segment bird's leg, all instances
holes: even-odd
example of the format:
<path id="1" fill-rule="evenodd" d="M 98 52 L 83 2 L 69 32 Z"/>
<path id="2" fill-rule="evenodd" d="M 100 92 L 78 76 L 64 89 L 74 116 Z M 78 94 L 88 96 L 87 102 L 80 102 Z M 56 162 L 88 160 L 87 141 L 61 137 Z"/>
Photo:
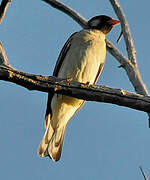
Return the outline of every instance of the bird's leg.
<path id="1" fill-rule="evenodd" d="M 74 78 L 70 77 L 66 79 L 66 85 L 68 85 L 69 87 L 70 83 L 74 80 L 72 79 Z"/>

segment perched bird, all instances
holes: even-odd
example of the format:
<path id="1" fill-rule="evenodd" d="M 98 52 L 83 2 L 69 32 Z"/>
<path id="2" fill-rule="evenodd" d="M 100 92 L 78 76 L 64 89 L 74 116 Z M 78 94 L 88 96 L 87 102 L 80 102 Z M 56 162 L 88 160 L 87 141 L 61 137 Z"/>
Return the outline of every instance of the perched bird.
<path id="1" fill-rule="evenodd" d="M 105 41 L 106 35 L 112 28 L 114 26 L 120 23 L 120 21 L 116 20 L 104 15 L 100 15 L 92 18 L 88 22 L 88 28 L 75 33 L 71 35 L 71 36 L 67 41 L 61 51 L 59 56 L 54 70 L 53 75 L 60 78 L 67 78 L 83 83 L 95 84 L 98 78 L 102 71 L 104 65 L 106 54 L 106 43 Z M 50 92 L 48 96 L 47 111 L 46 109 L 45 123 L 46 131 L 42 141 L 41 142 L 38 152 L 41 157 L 49 156 L 53 161 L 57 161 L 60 159 L 61 153 L 64 137 L 66 126 L 69 121 L 76 112 L 81 108 L 85 101 L 67 96 L 55 94 Z"/>

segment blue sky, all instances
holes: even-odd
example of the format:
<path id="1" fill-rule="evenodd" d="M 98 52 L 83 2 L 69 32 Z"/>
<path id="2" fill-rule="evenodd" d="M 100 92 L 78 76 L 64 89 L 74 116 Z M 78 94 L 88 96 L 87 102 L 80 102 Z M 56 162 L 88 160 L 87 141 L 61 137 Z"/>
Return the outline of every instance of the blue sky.
<path id="1" fill-rule="evenodd" d="M 63 179 L 75 180 L 84 179 L 95 180 L 100 179 L 119 180 L 134 179 L 139 180 L 143 179 L 139 170 L 140 164 L 149 176 L 150 174 L 150 130 L 148 127 L 147 115 L 145 113 L 123 107 L 103 103 L 87 102 L 80 111 L 70 122 L 67 128 L 61 160 L 56 163 L 47 158 L 40 158 L 37 154 L 37 149 L 44 133 L 44 117 L 46 106 L 47 94 L 35 91 L 29 91 L 24 88 L 8 82 L 0 81 L 0 140 L 1 144 L 0 153 L 0 179 L 24 179 L 39 180 L 52 179 L 56 180 Z M 67 16 L 57 10 L 52 8 L 45 3 L 39 0 L 16 0 L 11 3 L 5 18 L 0 26 L 0 37 L 8 57 L 10 64 L 21 71 L 44 75 L 51 75 L 59 53 L 64 43 L 72 33 L 81 29 L 79 25 Z M 119 0 L 126 14 L 134 40 L 137 53 L 138 64 L 142 77 L 148 88 L 150 90 L 149 69 L 150 65 L 149 58 L 149 42 L 150 16 L 149 9 L 150 3 L 148 0 L 144 2 L 135 0 L 127 1 Z M 124 70 L 119 68 L 119 63 L 108 53 L 104 70 L 98 82 L 98 83 L 116 88 L 120 88 L 134 92 L 134 90 L 129 81 Z M 87 19 L 100 14 L 104 14 L 117 18 L 109 2 L 104 0 L 97 0 L 89 1 L 83 0 L 69 1 L 64 2 L 76 10 Z M 116 45 L 116 40 L 120 32 L 120 26 L 114 28 L 107 37 L 126 55 L 123 39 Z"/>

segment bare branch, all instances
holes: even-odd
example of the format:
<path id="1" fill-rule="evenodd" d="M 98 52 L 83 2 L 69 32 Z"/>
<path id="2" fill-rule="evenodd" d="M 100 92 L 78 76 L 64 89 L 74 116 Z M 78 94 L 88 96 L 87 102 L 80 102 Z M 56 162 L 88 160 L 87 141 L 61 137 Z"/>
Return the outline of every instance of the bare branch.
<path id="1" fill-rule="evenodd" d="M 118 1 L 119 0 L 110 0 L 110 2 L 112 5 L 116 14 L 121 22 L 122 30 L 124 37 L 125 41 L 128 54 L 129 61 L 130 59 L 132 63 L 132 64 L 136 64 L 136 50 L 135 50 L 133 41 L 130 31 L 129 26 L 123 11 Z"/>
<path id="2" fill-rule="evenodd" d="M 129 107 L 138 110 L 148 112 L 150 112 L 150 97 L 143 96 L 138 94 L 131 93 L 124 90 L 118 89 L 114 89 L 109 87 L 101 86 L 94 86 L 72 81 L 72 82 L 66 81 L 68 80 L 61 79 L 51 76 L 44 76 L 25 73 L 16 70 L 10 67 L 8 67 L 0 66 L 0 79 L 3 80 L 15 83 L 26 88 L 30 90 L 36 90 L 46 92 L 54 92 L 58 94 L 62 94 L 73 97 L 86 100 L 89 101 L 93 101 L 110 103 L 118 105 L 123 106 Z"/>
<path id="3" fill-rule="evenodd" d="M 112 56 L 114 56 L 121 65 L 123 67 L 125 67 L 126 63 L 127 64 L 131 65 L 130 64 L 128 60 L 115 46 L 108 40 L 106 40 L 107 45 L 107 49 Z"/>
<path id="4" fill-rule="evenodd" d="M 136 55 L 136 51 L 134 47 L 134 45 L 130 31 L 129 26 L 123 11 L 118 1 L 119 0 L 110 0 L 111 3 L 113 7 L 116 14 L 120 20 L 121 22 L 122 30 L 126 45 L 127 53 L 128 53 L 128 57 L 129 59 L 127 64 L 127 61 L 124 65 L 126 66 L 123 66 L 126 71 L 127 74 L 129 79 L 131 82 L 136 92 L 143 95 L 148 95 L 148 91 L 145 84 L 144 83 L 141 77 L 140 73 L 138 69 Z M 149 128 L 150 126 L 150 114 L 148 114 L 149 118 Z"/>
<path id="5" fill-rule="evenodd" d="M 12 0 L 2 0 L 0 7 L 0 23 L 1 23 L 6 13 L 8 7 L 11 1 Z"/>
<path id="6" fill-rule="evenodd" d="M 139 167 L 144 178 L 144 180 L 148 180 L 148 178 L 146 174 L 143 170 L 141 166 Z"/>
<path id="7" fill-rule="evenodd" d="M 127 74 L 129 79 L 133 86 L 135 90 L 138 94 L 147 95 L 148 95 L 148 91 L 144 83 L 143 82 L 139 72 L 137 68 L 137 67 L 134 66 L 127 58 L 123 56 L 117 48 L 107 40 L 107 49 L 118 61 L 125 70 Z"/>
<path id="8" fill-rule="evenodd" d="M 110 0 L 111 3 L 117 15 L 121 22 L 122 30 L 124 37 L 128 54 L 129 59 L 127 62 L 125 58 L 124 60 L 125 64 L 123 66 L 126 71 L 129 78 L 132 84 L 135 89 L 136 92 L 140 94 L 147 95 L 148 95 L 148 91 L 145 84 L 144 83 L 142 79 L 137 66 L 136 53 L 134 46 L 134 45 L 130 31 L 129 26 L 123 11 L 118 1 L 119 0 Z M 131 63 L 130 61 L 131 59 Z M 123 60 L 123 57 L 122 58 Z"/>

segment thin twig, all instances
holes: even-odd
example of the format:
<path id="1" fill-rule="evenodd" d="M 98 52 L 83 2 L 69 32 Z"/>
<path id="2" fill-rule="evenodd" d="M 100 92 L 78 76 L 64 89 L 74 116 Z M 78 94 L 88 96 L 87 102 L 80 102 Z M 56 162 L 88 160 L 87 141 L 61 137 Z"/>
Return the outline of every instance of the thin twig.
<path id="1" fill-rule="evenodd" d="M 146 174 L 142 168 L 141 166 L 139 167 L 142 174 L 144 178 L 144 180 L 148 180 L 148 178 Z"/>
<path id="2" fill-rule="evenodd" d="M 130 64 L 128 60 L 115 46 L 107 39 L 106 41 L 107 45 L 107 49 L 109 53 L 117 59 L 117 60 L 121 65 L 123 68 L 126 64 Z"/>
<path id="3" fill-rule="evenodd" d="M 9 66 L 8 60 L 4 49 L 0 41 L 0 65 L 3 66 Z"/>
<path id="4" fill-rule="evenodd" d="M 136 64 L 136 50 L 135 50 L 133 41 L 129 27 L 127 20 L 123 11 L 118 1 L 119 0 L 110 0 L 110 2 L 112 5 L 116 14 L 121 22 L 122 30 L 126 45 L 127 53 L 128 51 L 128 57 L 130 61 L 131 59 L 132 64 Z"/>
<path id="5" fill-rule="evenodd" d="M 0 24 L 4 18 L 5 15 L 8 7 L 11 1 L 12 0 L 2 0 L 0 7 Z"/>
<path id="6" fill-rule="evenodd" d="M 148 91 L 146 87 L 146 86 L 142 80 L 142 79 L 138 70 L 137 67 L 134 66 L 126 57 L 122 55 L 118 49 L 111 43 L 107 40 L 106 39 L 107 43 L 107 49 L 110 53 L 113 57 L 114 56 L 121 65 L 125 70 L 127 74 L 129 79 L 133 86 L 135 90 L 138 94 L 147 95 L 148 95 Z"/>

